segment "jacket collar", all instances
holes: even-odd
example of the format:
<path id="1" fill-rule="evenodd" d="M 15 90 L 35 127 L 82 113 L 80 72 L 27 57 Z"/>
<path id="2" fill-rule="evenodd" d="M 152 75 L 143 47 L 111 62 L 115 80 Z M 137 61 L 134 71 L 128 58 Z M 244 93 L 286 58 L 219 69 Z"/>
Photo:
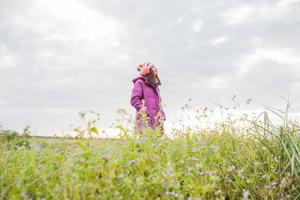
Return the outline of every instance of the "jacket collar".
<path id="1" fill-rule="evenodd" d="M 156 84 L 154 85 L 150 84 L 144 76 L 141 76 L 137 77 L 132 80 L 134 84 L 137 80 L 142 80 L 147 84 L 153 87 L 158 87 L 159 85 L 160 84 Z"/>

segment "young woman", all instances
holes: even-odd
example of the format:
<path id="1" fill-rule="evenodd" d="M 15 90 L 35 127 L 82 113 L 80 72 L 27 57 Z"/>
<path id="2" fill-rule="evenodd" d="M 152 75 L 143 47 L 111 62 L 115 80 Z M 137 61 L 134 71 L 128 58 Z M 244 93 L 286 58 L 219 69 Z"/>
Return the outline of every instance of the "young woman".
<path id="1" fill-rule="evenodd" d="M 162 103 L 159 88 L 161 84 L 158 74 L 157 68 L 151 63 L 147 62 L 138 66 L 137 69 L 141 75 L 133 80 L 134 86 L 132 91 L 131 100 L 131 105 L 135 108 L 137 112 L 136 117 L 136 124 L 135 131 L 138 133 L 143 133 L 146 129 L 151 129 L 155 130 L 156 129 L 160 130 L 161 134 L 164 134 L 164 128 L 165 114 L 162 107 Z"/>

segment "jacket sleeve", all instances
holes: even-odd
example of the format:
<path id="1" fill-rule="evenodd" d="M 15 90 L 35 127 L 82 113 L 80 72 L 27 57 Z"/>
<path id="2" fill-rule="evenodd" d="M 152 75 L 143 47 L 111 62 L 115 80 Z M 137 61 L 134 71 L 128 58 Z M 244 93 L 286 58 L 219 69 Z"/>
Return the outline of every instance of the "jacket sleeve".
<path id="1" fill-rule="evenodd" d="M 134 87 L 132 91 L 131 100 L 131 105 L 138 111 L 142 108 L 142 104 L 143 92 L 142 83 L 140 81 L 136 81 L 134 85 Z"/>

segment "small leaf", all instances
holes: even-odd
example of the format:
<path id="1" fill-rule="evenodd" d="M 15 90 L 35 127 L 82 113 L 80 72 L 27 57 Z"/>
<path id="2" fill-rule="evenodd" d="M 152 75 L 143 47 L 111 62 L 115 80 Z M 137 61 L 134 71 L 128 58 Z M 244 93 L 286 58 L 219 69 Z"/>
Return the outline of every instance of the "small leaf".
<path id="1" fill-rule="evenodd" d="M 98 134 L 98 129 L 96 127 L 92 127 L 88 130 L 91 132 Z"/>

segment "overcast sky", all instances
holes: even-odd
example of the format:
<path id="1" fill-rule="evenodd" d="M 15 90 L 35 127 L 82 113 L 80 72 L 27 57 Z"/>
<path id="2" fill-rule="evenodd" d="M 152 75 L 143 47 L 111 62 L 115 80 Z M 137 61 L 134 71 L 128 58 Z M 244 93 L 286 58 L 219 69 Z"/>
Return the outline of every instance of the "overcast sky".
<path id="1" fill-rule="evenodd" d="M 78 119 L 78 111 L 93 110 L 100 113 L 103 121 L 109 124 L 114 119 L 116 109 L 124 108 L 133 114 L 134 110 L 129 103 L 133 83 L 132 79 L 137 76 L 136 66 L 146 61 L 153 62 L 158 68 L 162 83 L 161 92 L 168 120 L 172 119 L 176 112 L 189 98 L 193 98 L 193 103 L 201 106 L 210 105 L 211 101 L 227 104 L 229 99 L 235 94 L 242 99 L 253 98 L 252 109 L 257 109 L 264 105 L 284 107 L 284 102 L 280 96 L 291 97 L 294 112 L 300 112 L 300 0 L 216 0 L 212 1 L 196 0 L 153 0 L 149 1 L 103 0 L 12 0 L 6 1 L 0 0 L 0 124 L 5 128 L 20 130 L 30 123 L 32 130 L 44 135 L 62 132 Z"/>

